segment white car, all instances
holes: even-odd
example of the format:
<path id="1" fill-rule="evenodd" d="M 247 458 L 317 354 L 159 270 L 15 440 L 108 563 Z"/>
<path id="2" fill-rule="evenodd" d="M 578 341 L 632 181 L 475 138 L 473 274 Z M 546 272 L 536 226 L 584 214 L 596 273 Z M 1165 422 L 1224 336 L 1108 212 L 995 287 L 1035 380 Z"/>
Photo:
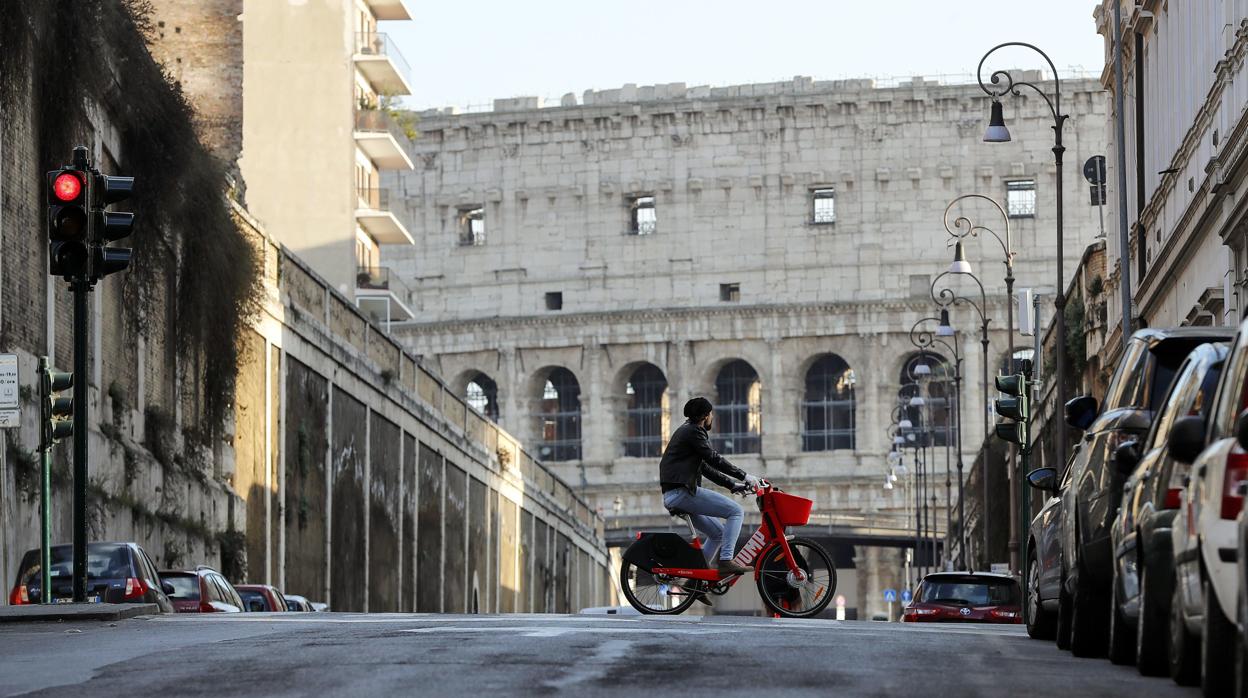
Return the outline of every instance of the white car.
<path id="1" fill-rule="evenodd" d="M 1244 410 L 1248 375 L 1248 321 L 1238 331 L 1215 395 L 1207 427 L 1202 427 L 1198 416 L 1177 420 L 1169 436 L 1170 454 L 1177 460 L 1191 462 L 1189 483 L 1181 496 L 1181 506 L 1174 520 L 1172 535 L 1175 570 L 1168 650 L 1171 676 L 1181 684 L 1190 684 L 1199 679 L 1206 696 L 1227 692 L 1234 678 L 1236 619 L 1238 610 L 1237 519 L 1243 506 L 1240 483 L 1248 480 L 1248 412 Z"/>

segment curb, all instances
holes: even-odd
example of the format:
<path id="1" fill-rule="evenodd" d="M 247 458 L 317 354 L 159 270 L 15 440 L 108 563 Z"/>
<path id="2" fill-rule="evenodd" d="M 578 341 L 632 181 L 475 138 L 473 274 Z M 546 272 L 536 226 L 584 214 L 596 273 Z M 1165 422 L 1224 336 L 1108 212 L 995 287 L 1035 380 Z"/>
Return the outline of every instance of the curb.
<path id="1" fill-rule="evenodd" d="M 88 621 L 114 621 L 144 615 L 155 615 L 161 613 L 157 604 L 104 604 L 69 604 L 0 606 L 0 623 Z"/>

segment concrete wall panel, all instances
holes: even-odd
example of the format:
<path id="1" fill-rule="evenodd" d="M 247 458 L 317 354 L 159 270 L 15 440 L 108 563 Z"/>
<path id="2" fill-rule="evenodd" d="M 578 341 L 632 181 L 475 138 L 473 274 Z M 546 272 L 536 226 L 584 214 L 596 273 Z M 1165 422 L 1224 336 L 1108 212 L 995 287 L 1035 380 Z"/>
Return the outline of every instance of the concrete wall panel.
<path id="1" fill-rule="evenodd" d="M 460 613 L 467 611 L 468 591 L 466 587 L 467 554 L 468 492 L 467 475 L 463 470 L 448 461 L 446 465 L 444 497 L 443 526 L 445 542 L 442 585 L 443 591 L 443 612 Z"/>
<path id="2" fill-rule="evenodd" d="M 471 612 L 490 612 L 492 595 L 490 592 L 488 564 L 491 547 L 489 535 L 489 511 L 491 491 L 485 484 L 474 478 L 470 478 L 468 516 L 469 521 L 468 540 L 468 607 Z"/>
<path id="3" fill-rule="evenodd" d="M 399 581 L 401 566 L 397 564 L 399 556 L 400 496 L 400 456 L 401 434 L 398 426 L 375 413 L 370 413 L 369 486 L 369 611 L 399 611 Z"/>
<path id="4" fill-rule="evenodd" d="M 361 573 L 366 567 L 365 506 L 365 458 L 368 411 L 364 404 L 344 392 L 335 390 L 333 398 L 333 422 L 331 468 L 332 494 L 331 558 L 333 562 L 330 572 L 333 609 L 340 611 L 365 611 L 365 586 Z"/>
<path id="5" fill-rule="evenodd" d="M 287 455 L 285 470 L 285 591 L 305 595 L 314 600 L 321 599 L 326 588 L 326 565 L 325 546 L 327 530 L 325 454 L 328 448 L 327 420 L 328 382 L 298 360 L 288 359 L 286 378 L 286 426 L 285 434 Z"/>
<path id="6" fill-rule="evenodd" d="M 416 577 L 415 573 L 416 551 L 416 527 L 418 486 L 416 465 L 418 456 L 418 447 L 415 439 L 411 434 L 403 433 L 403 469 L 401 501 L 401 542 L 400 557 L 401 576 L 400 611 L 409 612 L 414 610 L 416 601 Z"/>
<path id="7" fill-rule="evenodd" d="M 437 612 L 442 610 L 443 563 L 442 556 L 443 540 L 444 468 L 442 455 L 421 441 L 419 448 L 419 473 L 417 511 L 417 610 L 421 612 Z"/>

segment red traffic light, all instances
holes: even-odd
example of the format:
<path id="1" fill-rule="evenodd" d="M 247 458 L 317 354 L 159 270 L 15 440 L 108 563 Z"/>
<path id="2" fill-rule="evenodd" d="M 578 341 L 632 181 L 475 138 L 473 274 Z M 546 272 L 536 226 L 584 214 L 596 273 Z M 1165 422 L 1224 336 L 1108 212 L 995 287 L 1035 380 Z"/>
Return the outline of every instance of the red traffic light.
<path id="1" fill-rule="evenodd" d="M 59 200 L 65 202 L 71 202 L 77 200 L 81 195 L 83 186 L 82 181 L 77 174 L 70 172 L 63 172 L 54 179 L 52 190 L 55 197 Z"/>

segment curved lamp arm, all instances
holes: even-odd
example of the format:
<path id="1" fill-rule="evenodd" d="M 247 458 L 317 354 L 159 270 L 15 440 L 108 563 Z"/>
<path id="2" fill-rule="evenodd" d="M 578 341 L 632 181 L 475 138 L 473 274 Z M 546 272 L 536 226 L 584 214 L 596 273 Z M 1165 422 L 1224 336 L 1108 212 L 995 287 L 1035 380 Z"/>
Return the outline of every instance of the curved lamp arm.
<path id="1" fill-rule="evenodd" d="M 1012 270 L 1014 257 L 1011 243 L 1010 224 L 1008 215 L 1004 208 L 993 198 L 982 194 L 966 194 L 953 199 L 948 205 L 945 210 L 943 219 L 945 228 L 952 238 L 963 239 L 968 236 L 978 236 L 978 232 L 986 232 L 992 235 L 1001 246 L 1005 255 L 1005 265 Z M 959 216 L 950 223 L 950 213 L 955 204 L 969 199 L 978 199 L 987 201 L 992 204 L 1001 215 L 1004 222 L 1005 236 L 1004 240 L 993 230 L 984 226 L 975 225 L 967 216 Z"/>
<path id="2" fill-rule="evenodd" d="M 1060 110 L 1060 81 L 1057 70 L 1052 61 L 1046 53 L 1034 45 L 1024 42 L 1006 42 L 993 47 L 981 58 L 976 73 L 978 82 L 982 90 L 992 98 L 997 99 L 1007 93 L 1018 96 L 1020 87 L 1029 87 L 1045 100 L 1056 122 L 1055 129 L 1060 129 L 1067 117 Z M 990 87 L 983 82 L 983 66 L 989 56 L 998 50 L 1009 46 L 1019 46 L 1031 49 L 1041 55 L 1052 71 L 1054 86 L 1054 95 L 1052 99 L 1036 85 L 1027 81 L 1015 81 L 1008 70 L 998 70 L 991 73 L 990 82 L 996 89 Z"/>
<path id="3" fill-rule="evenodd" d="M 931 330 L 925 329 L 920 330 L 919 326 L 927 322 L 940 322 L 938 317 L 926 317 L 918 320 L 911 328 L 909 337 L 912 344 L 922 352 L 937 356 L 948 365 L 950 359 L 942 352 L 932 348 L 937 345 L 943 346 L 953 356 L 955 361 L 961 361 L 955 341 L 953 345 L 938 337 Z"/>
<path id="4" fill-rule="evenodd" d="M 977 305 L 973 300 L 957 294 L 952 289 L 945 287 L 937 291 L 936 287 L 940 279 L 952 273 L 946 270 L 934 278 L 931 287 L 931 296 L 934 302 L 943 309 L 947 308 L 954 303 L 961 302 L 968 304 L 975 309 L 985 330 L 990 321 L 986 316 L 984 310 L 986 306 L 986 294 L 981 281 L 973 274 L 961 273 L 957 275 L 968 277 L 975 281 L 981 293 L 981 304 Z"/>

